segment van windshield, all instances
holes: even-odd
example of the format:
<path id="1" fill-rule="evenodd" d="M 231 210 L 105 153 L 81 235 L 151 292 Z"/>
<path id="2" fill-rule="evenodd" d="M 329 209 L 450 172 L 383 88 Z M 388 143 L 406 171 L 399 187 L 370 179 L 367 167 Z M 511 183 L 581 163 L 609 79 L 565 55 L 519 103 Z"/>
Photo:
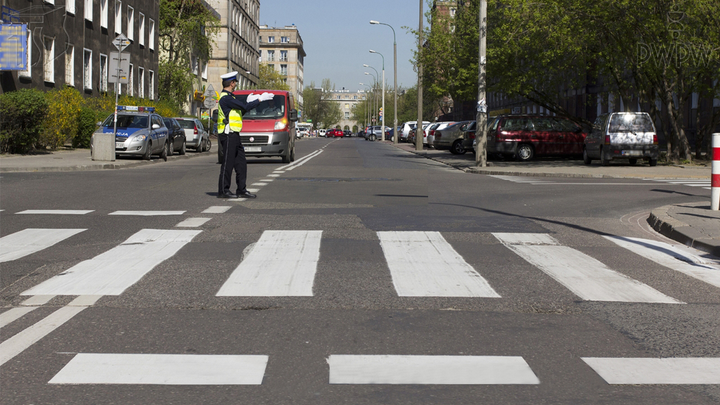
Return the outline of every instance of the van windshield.
<path id="1" fill-rule="evenodd" d="M 608 131 L 611 133 L 626 132 L 636 133 L 645 132 L 654 132 L 654 127 L 648 115 L 644 114 L 616 114 L 611 117 Z"/>
<path id="2" fill-rule="evenodd" d="M 263 101 L 255 108 L 243 113 L 243 119 L 277 119 L 285 116 L 285 95 L 275 95 L 273 100 Z M 248 95 L 240 95 L 236 97 L 241 101 L 246 102 Z"/>

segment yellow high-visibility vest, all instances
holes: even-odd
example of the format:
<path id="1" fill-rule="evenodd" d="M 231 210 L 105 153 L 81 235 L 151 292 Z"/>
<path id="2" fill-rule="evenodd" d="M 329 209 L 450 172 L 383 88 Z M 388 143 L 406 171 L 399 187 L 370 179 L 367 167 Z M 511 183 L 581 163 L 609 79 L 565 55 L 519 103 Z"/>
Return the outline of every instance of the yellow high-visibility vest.
<path id="1" fill-rule="evenodd" d="M 231 109 L 229 115 L 229 122 L 230 130 L 234 132 L 240 132 L 242 129 L 242 115 L 240 110 L 236 109 Z M 219 134 L 225 131 L 225 116 L 222 108 L 218 108 L 218 121 L 217 126 Z M 219 99 L 230 94 L 226 92 L 222 92 Z"/>

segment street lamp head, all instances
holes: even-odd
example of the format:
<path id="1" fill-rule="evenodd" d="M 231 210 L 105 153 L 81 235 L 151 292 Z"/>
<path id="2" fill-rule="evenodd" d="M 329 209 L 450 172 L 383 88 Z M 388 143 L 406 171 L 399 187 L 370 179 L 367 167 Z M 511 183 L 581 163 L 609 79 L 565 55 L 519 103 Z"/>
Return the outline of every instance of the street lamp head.
<path id="1" fill-rule="evenodd" d="M 367 72 L 364 72 L 365 75 L 371 75 Z"/>
<path id="2" fill-rule="evenodd" d="M 378 21 L 372 20 L 371 19 L 370 24 L 380 24 Z"/>
<path id="3" fill-rule="evenodd" d="M 371 67 L 369 65 L 365 64 L 363 64 L 363 67 Z"/>
<path id="4" fill-rule="evenodd" d="M 377 53 L 377 52 L 373 50 L 369 50 L 370 53 Z"/>

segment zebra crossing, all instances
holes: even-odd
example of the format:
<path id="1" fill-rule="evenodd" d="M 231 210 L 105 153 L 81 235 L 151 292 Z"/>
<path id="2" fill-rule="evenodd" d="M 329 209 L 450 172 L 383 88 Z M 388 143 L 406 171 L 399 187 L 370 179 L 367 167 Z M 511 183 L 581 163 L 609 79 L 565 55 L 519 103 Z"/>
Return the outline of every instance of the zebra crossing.
<path id="1" fill-rule="evenodd" d="M 19 354 L 86 309 L 104 295 L 120 295 L 163 262 L 191 243 L 203 229 L 142 229 L 117 246 L 56 275 L 21 293 L 26 299 L 20 306 L 0 312 L 0 327 L 5 327 L 46 303 L 55 296 L 74 296 L 74 300 L 30 327 L 0 343 L 0 366 Z M 270 355 L 190 354 L 78 353 L 47 383 L 57 384 L 244 385 L 262 385 L 269 363 Z M 522 356 L 426 355 L 380 355 L 333 353 L 327 357 L 328 384 L 507 385 L 538 385 L 542 381 Z M 483 275 L 483 269 L 469 264 L 439 232 L 385 231 L 376 233 L 397 297 L 456 297 L 486 299 L 504 299 Z M 600 260 L 561 243 L 550 234 L 491 233 L 500 244 L 559 283 L 581 299 L 589 301 L 683 305 L 681 301 L 610 268 Z M 266 230 L 246 251 L 236 267 L 216 293 L 217 298 L 259 296 L 312 297 L 323 238 L 322 230 Z M 720 384 L 720 358 L 679 358 L 672 362 L 656 362 L 666 359 L 594 357 L 579 359 L 609 384 Z M 720 267 L 666 243 L 638 238 L 603 236 L 620 248 L 629 250 L 653 262 L 720 288 Z M 86 229 L 28 229 L 0 238 L 0 257 L 4 261 L 19 260 L 79 234 Z M 212 207 L 205 211 L 223 211 L 225 207 Z M 31 246 L 24 250 L 25 241 L 32 241 Z"/>
<path id="2" fill-rule="evenodd" d="M 704 189 L 711 190 L 711 180 L 709 177 L 706 179 L 694 179 L 690 178 L 684 179 L 643 179 L 645 180 L 675 185 L 683 185 L 691 187 L 699 187 Z"/>
<path id="3" fill-rule="evenodd" d="M 668 179 L 642 178 L 643 183 L 633 182 L 603 181 L 598 179 L 591 181 L 564 181 L 560 182 L 543 177 L 503 175 L 489 175 L 497 179 L 520 184 L 539 185 L 585 185 L 600 186 L 604 185 L 613 186 L 621 186 L 648 185 L 648 182 L 657 182 L 672 185 L 682 185 L 692 187 L 699 187 L 704 189 L 711 190 L 711 179 L 695 179 L 691 178 L 681 179 Z"/>

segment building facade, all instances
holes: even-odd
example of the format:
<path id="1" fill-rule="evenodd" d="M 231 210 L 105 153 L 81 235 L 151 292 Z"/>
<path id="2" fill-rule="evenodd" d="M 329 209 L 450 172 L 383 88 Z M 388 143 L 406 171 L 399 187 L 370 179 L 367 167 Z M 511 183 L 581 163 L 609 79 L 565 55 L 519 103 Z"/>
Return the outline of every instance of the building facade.
<path id="1" fill-rule="evenodd" d="M 129 57 L 128 83 L 119 85 L 119 93 L 153 100 L 157 98 L 158 52 L 157 54 L 159 0 L 3 0 L 3 21 L 27 25 L 26 69 L 22 70 L 5 70 L 0 73 L 0 93 L 30 88 L 47 91 L 68 86 L 75 88 L 86 97 L 98 96 L 107 92 L 114 92 L 113 77 L 118 76 L 110 71 L 112 52 L 119 52 L 113 42 L 121 34 L 129 39 L 129 44 L 123 51 L 123 59 Z"/>
<path id="2" fill-rule="evenodd" d="M 330 99 L 339 105 L 342 115 L 340 122 L 331 125 L 334 127 L 339 126 L 341 129 L 346 130 L 357 131 L 362 124 L 362 122 L 352 120 L 354 110 L 357 104 L 366 99 L 366 93 L 363 91 L 357 91 L 353 92 L 349 90 L 342 89 L 340 90 L 334 90 L 330 92 Z"/>
<path id="3" fill-rule="evenodd" d="M 282 75 L 286 77 L 285 81 L 294 95 L 298 104 L 302 106 L 303 100 L 304 78 L 304 59 L 306 55 L 303 45 L 303 41 L 297 28 L 295 25 L 286 26 L 281 28 L 275 28 L 264 25 L 260 27 L 260 51 L 261 55 L 260 59 L 261 63 L 266 63 L 271 65 Z"/>

